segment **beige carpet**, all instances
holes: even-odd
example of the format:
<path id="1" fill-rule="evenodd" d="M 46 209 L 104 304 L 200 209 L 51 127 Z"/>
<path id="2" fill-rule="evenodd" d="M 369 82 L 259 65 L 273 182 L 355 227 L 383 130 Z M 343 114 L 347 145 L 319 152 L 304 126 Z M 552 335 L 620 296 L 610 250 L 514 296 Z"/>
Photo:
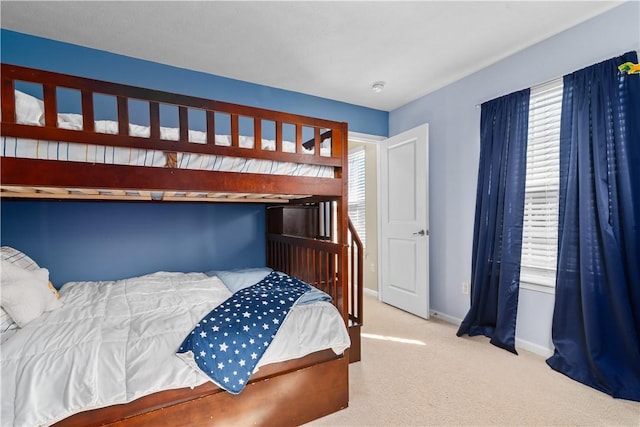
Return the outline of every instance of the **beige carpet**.
<path id="1" fill-rule="evenodd" d="M 455 335 L 457 327 L 438 319 L 424 320 L 380 303 L 374 297 L 366 296 L 362 346 L 362 361 L 350 365 L 350 403 L 348 408 L 308 424 L 316 426 L 640 426 L 640 403 L 616 399 L 578 383 L 549 368 L 541 356 L 522 350 L 517 356 L 491 345 L 485 337 L 459 337 Z"/>

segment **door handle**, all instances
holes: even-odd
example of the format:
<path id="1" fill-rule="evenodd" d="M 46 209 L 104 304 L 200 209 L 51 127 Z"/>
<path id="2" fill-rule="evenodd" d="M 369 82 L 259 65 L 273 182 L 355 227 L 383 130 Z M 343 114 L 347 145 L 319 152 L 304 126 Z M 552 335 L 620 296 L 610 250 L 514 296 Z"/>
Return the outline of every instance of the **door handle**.
<path id="1" fill-rule="evenodd" d="M 414 232 L 413 234 L 414 236 L 416 235 L 423 236 L 428 235 L 428 231 L 427 230 L 426 234 L 424 229 L 418 232 Z"/>

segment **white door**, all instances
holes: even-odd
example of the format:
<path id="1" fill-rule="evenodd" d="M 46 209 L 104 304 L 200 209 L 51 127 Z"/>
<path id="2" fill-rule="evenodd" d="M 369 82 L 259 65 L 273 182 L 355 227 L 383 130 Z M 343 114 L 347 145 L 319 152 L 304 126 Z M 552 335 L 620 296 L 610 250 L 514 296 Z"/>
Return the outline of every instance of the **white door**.
<path id="1" fill-rule="evenodd" d="M 429 318 L 429 232 L 428 209 L 428 125 L 425 124 L 392 137 L 381 143 L 380 168 L 380 288 L 382 301 L 423 318 Z"/>

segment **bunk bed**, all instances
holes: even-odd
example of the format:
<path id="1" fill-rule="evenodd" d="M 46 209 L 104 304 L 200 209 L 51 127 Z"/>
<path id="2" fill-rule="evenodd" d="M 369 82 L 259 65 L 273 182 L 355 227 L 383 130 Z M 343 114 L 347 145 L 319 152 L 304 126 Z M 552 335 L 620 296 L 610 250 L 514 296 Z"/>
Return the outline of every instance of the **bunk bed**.
<path id="1" fill-rule="evenodd" d="M 1 199 L 122 200 L 205 203 L 210 202 L 243 202 L 287 206 L 303 206 L 315 210 L 326 226 L 317 236 L 295 236 L 267 227 L 267 267 L 300 279 L 329 295 L 350 334 L 353 348 L 358 354 L 350 360 L 359 360 L 359 328 L 361 324 L 362 272 L 352 258 L 363 256 L 349 249 L 349 242 L 357 242 L 349 231 L 347 204 L 347 127 L 344 123 L 101 81 L 2 63 L 1 78 L 2 145 L 0 191 Z M 349 349 L 340 355 L 329 349 L 260 367 L 241 394 L 233 395 L 210 382 L 198 386 L 162 391 L 126 403 L 80 412 L 60 421 L 59 425 L 157 424 L 184 425 L 299 425 L 348 406 L 348 377 Z M 97 98 L 108 97 L 115 106 L 115 120 L 101 120 Z M 69 93 L 77 95 L 79 112 L 58 111 L 59 98 Z M 177 127 L 162 126 L 161 112 L 168 108 L 177 113 Z M 41 86 L 42 99 L 30 96 L 17 89 L 24 83 Z M 141 105 L 147 118 L 146 125 L 135 124 L 130 118 Z M 199 132 L 190 128 L 193 117 L 201 118 L 204 125 Z M 359 279 L 349 281 L 350 272 L 360 273 Z"/>

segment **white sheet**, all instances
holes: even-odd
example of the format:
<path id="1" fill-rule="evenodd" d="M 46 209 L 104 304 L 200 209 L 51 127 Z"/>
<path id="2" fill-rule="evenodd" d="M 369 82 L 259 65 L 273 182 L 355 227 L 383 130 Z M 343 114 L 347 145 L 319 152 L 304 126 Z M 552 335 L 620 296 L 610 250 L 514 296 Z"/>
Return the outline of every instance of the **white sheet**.
<path id="1" fill-rule="evenodd" d="M 166 167 L 166 155 L 163 151 L 153 150 L 89 145 L 56 141 L 48 141 L 2 136 L 0 140 L 0 156 L 52 160 L 57 160 L 135 166 Z M 304 176 L 324 178 L 334 178 L 334 167 L 326 166 L 268 160 L 187 153 L 178 153 L 177 160 L 178 169 L 186 169 L 267 174 L 293 176 Z"/>
<path id="2" fill-rule="evenodd" d="M 193 369 L 175 355 L 176 349 L 197 322 L 214 307 L 232 294 L 217 277 L 209 277 L 202 273 L 175 273 L 159 272 L 145 276 L 113 282 L 73 282 L 65 284 L 60 291 L 63 308 L 43 314 L 2 344 L 2 406 L 0 425 L 44 425 L 53 423 L 81 411 L 127 402 L 156 391 L 185 387 L 194 387 L 209 380 L 207 376 Z M 348 334 L 337 309 L 329 303 L 321 302 L 294 308 L 258 366 L 302 356 L 321 349 L 332 348 L 339 355 L 350 345 Z"/>

